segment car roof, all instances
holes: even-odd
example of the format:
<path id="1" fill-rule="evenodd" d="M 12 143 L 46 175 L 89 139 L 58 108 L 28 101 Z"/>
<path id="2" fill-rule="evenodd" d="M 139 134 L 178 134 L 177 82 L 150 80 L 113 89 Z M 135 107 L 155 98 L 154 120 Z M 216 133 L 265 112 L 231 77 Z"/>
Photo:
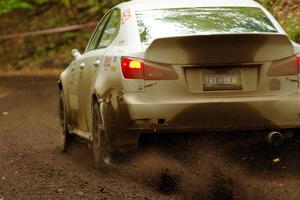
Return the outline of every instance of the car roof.
<path id="1" fill-rule="evenodd" d="M 175 8 L 179 8 L 200 7 L 256 7 L 261 8 L 262 6 L 258 3 L 252 0 L 198 0 L 132 0 L 127 2 L 119 4 L 117 7 L 121 8 L 127 8 L 129 7 L 134 9 L 135 10 L 143 10 L 158 9 Z"/>

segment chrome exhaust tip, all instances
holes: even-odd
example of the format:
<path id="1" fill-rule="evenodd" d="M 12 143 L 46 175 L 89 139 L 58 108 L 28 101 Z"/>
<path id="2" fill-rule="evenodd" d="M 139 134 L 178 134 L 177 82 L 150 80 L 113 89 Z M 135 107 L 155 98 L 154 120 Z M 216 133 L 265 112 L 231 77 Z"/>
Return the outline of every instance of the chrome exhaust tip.
<path id="1" fill-rule="evenodd" d="M 273 145 L 278 146 L 282 144 L 284 140 L 284 139 L 283 135 L 279 132 L 275 131 L 271 132 L 267 135 L 267 142 Z"/>

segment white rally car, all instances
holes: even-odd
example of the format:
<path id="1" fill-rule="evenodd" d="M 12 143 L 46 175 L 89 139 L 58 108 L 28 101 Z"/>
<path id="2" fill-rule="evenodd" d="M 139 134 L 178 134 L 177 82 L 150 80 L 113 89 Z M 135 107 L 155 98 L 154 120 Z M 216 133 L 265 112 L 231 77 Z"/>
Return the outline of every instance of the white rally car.
<path id="1" fill-rule="evenodd" d="M 136 148 L 141 134 L 146 133 L 200 132 L 219 131 L 259 131 L 263 134 L 269 134 L 271 140 L 287 132 L 298 131 L 300 118 L 299 68 L 300 64 L 299 45 L 291 41 L 280 25 L 265 8 L 251 0 L 159 0 L 135 0 L 117 5 L 108 12 L 99 23 L 83 53 L 73 49 L 74 60 L 61 75 L 59 81 L 61 121 L 62 127 L 62 147 L 64 151 L 73 134 L 92 141 L 96 165 L 101 167 L 113 152 L 121 152 Z"/>

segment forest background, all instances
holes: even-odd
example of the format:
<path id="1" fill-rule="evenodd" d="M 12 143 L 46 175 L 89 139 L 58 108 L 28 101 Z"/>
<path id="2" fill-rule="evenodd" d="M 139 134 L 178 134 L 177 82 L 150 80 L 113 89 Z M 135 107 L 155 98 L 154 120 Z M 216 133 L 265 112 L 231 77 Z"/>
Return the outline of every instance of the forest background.
<path id="1" fill-rule="evenodd" d="M 56 68 L 61 69 L 65 68 L 72 59 L 70 53 L 71 49 L 76 48 L 83 51 L 93 30 L 94 26 L 90 26 L 85 28 L 61 33 L 24 37 L 12 39 L 1 39 L 1 36 L 18 33 L 29 32 L 87 23 L 98 22 L 101 18 L 110 8 L 125 0 L 0 0 L 0 69 L 10 70 L 35 69 L 47 69 Z M 284 28 L 293 41 L 300 43 L 300 0 L 257 0 L 264 6 L 274 15 Z"/>

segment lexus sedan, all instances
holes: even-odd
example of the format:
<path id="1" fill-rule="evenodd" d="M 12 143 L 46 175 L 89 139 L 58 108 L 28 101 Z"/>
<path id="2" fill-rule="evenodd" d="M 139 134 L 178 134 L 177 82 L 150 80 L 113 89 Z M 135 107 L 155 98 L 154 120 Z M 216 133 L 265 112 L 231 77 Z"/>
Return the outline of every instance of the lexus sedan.
<path id="1" fill-rule="evenodd" d="M 265 8 L 251 0 L 184 0 L 134 0 L 116 5 L 104 16 L 97 26 L 84 52 L 72 50 L 74 60 L 62 73 L 58 82 L 60 98 L 60 119 L 63 130 L 61 134 L 62 151 L 66 150 L 74 134 L 92 142 L 95 165 L 100 168 L 105 167 L 114 153 L 123 152 L 135 149 L 142 133 L 157 134 L 179 132 L 183 134 L 187 133 L 245 131 L 258 131 L 262 133 L 272 133 L 269 137 L 297 130 L 300 125 L 300 95 L 299 88 L 300 46 L 291 41 L 280 25 Z"/>

